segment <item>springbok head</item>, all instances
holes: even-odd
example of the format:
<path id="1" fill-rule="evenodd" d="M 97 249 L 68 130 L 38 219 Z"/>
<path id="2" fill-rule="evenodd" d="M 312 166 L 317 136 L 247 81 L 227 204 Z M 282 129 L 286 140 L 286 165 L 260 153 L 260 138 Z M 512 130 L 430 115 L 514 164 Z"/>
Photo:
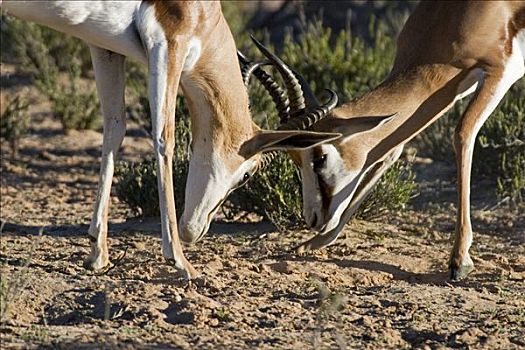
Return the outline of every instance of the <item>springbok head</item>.
<path id="1" fill-rule="evenodd" d="M 367 136 L 383 124 L 389 121 L 394 115 L 384 116 L 347 118 L 336 116 L 337 110 L 333 110 L 337 102 L 334 92 L 327 90 L 330 96 L 327 103 L 320 105 L 305 79 L 298 73 L 289 67 L 278 57 L 252 37 L 253 41 L 259 49 L 279 71 L 285 81 L 294 83 L 287 88 L 290 100 L 305 101 L 305 103 L 291 106 L 290 113 L 293 117 L 287 123 L 296 129 L 338 133 L 343 135 L 331 142 L 300 150 L 293 150 L 289 152 L 301 172 L 303 200 L 303 213 L 307 225 L 321 233 L 309 242 L 299 247 L 299 251 L 318 248 L 333 242 L 378 177 L 368 177 L 377 164 L 369 163 L 368 155 L 370 150 Z M 400 153 L 396 148 L 385 162 L 395 161 Z"/>
<path id="2" fill-rule="evenodd" d="M 179 224 L 179 235 L 184 242 L 191 243 L 201 239 L 207 231 L 214 215 L 231 192 L 246 183 L 254 173 L 269 164 L 277 151 L 305 150 L 333 140 L 341 136 L 340 134 L 300 130 L 285 123 L 277 130 L 262 130 L 252 122 L 249 111 L 247 90 L 245 86 L 248 82 L 250 74 L 254 74 L 269 91 L 276 103 L 281 116 L 287 115 L 289 109 L 286 95 L 271 78 L 260 67 L 264 62 L 250 62 L 241 57 L 242 73 L 243 80 L 239 79 L 240 86 L 236 85 L 237 79 L 232 78 L 234 71 L 225 78 L 228 91 L 204 93 L 218 99 L 214 104 L 214 118 L 209 117 L 212 113 L 191 97 L 198 96 L 197 89 L 208 88 L 210 79 L 200 82 L 196 76 L 183 76 L 182 84 L 191 114 L 200 116 L 192 120 L 192 152 L 186 189 L 185 209 Z M 237 118 L 232 122 L 231 118 L 221 117 L 220 111 L 226 108 L 220 104 L 227 104 L 220 99 L 229 94 L 232 94 L 231 103 L 237 104 L 231 110 L 244 114 L 247 118 Z"/>

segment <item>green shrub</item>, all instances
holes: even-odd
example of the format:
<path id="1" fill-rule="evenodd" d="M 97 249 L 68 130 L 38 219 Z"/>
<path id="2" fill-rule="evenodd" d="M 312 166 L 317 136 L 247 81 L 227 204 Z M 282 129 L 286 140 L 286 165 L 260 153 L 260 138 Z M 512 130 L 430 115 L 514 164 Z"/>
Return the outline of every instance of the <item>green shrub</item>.
<path id="1" fill-rule="evenodd" d="M 73 59 L 68 74 L 68 79 L 67 83 L 58 83 L 58 74 L 53 76 L 51 72 L 45 76 L 38 74 L 35 78 L 35 84 L 44 95 L 49 99 L 54 116 L 59 119 L 65 132 L 72 130 L 78 130 L 95 129 L 99 127 L 101 123 L 99 108 L 98 98 L 95 90 L 85 87 L 79 87 L 81 70 L 80 65 Z"/>
<path id="2" fill-rule="evenodd" d="M 116 192 L 118 198 L 128 204 L 131 209 L 137 214 L 147 217 L 159 216 L 159 204 L 155 160 L 149 159 L 138 163 L 119 162 L 115 169 L 115 175 L 117 179 Z"/>
<path id="3" fill-rule="evenodd" d="M 417 191 L 417 185 L 415 181 L 415 175 L 411 169 L 411 164 L 406 161 L 397 161 L 382 176 L 356 214 L 356 216 L 363 219 L 372 220 L 376 219 L 388 212 L 403 209 Z"/>
<path id="4" fill-rule="evenodd" d="M 2 17 L 2 42 L 7 41 L 9 45 L 5 44 L 5 50 L 11 54 L 10 60 L 19 63 L 23 69 L 32 75 L 36 86 L 40 91 L 51 103 L 52 112 L 60 121 L 65 131 L 97 128 L 100 124 L 97 95 L 94 88 L 80 84 L 80 78 L 90 65 L 89 50 L 80 40 L 66 36 L 51 29 L 8 17 Z M 60 71 L 67 71 L 67 83 L 63 82 L 59 75 Z M 3 54 L 2 59 L 6 58 Z"/>
<path id="5" fill-rule="evenodd" d="M 37 60 L 43 63 L 49 61 L 61 71 L 68 71 L 70 66 L 70 61 L 74 56 L 80 62 L 81 70 L 83 76 L 87 76 L 92 67 L 91 62 L 89 48 L 80 40 L 56 31 L 52 29 L 29 22 L 17 19 L 11 16 L 2 15 L 0 21 L 1 48 L 0 55 L 2 62 L 7 62 L 21 64 L 23 68 L 31 72 L 32 64 L 31 60 L 35 60 L 35 54 L 39 56 Z"/>
<path id="6" fill-rule="evenodd" d="M 290 34 L 286 35 L 283 51 L 281 56 L 288 64 L 306 77 L 310 83 L 314 92 L 321 93 L 323 89 L 330 88 L 337 92 L 341 102 L 347 101 L 370 90 L 379 84 L 387 75 L 393 62 L 394 55 L 395 41 L 393 37 L 387 35 L 385 26 L 379 21 L 376 30 L 371 35 L 374 39 L 374 44 L 370 46 L 362 39 L 353 35 L 350 31 L 341 31 L 338 35 L 334 35 L 329 28 L 325 27 L 319 22 L 306 24 L 306 31 L 298 37 L 296 44 Z"/>
<path id="7" fill-rule="evenodd" d="M 141 127 L 146 135 L 150 136 L 152 127 L 151 120 L 151 116 L 147 89 L 148 75 L 147 68 L 144 66 L 130 61 L 126 68 L 126 83 L 127 93 L 126 100 L 128 116 Z M 179 114 L 180 110 L 177 110 L 177 114 Z"/>
<path id="8" fill-rule="evenodd" d="M 27 112 L 29 104 L 26 100 L 17 95 L 17 96 L 7 102 L 5 109 L 0 118 L 0 138 L 8 142 L 10 146 L 13 158 L 18 155 L 19 142 L 21 138 L 27 134 L 29 125 L 29 116 Z"/>

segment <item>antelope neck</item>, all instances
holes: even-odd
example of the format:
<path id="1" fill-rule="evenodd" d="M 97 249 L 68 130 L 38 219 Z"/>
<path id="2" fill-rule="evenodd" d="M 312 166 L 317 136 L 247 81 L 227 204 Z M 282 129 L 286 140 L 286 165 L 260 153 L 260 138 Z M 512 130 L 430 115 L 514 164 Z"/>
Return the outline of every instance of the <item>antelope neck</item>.
<path id="1" fill-rule="evenodd" d="M 458 85 L 468 72 L 448 65 L 435 64 L 413 67 L 408 71 L 388 77 L 385 81 L 376 88 L 354 101 L 344 104 L 334 110 L 333 116 L 340 118 L 357 118 L 362 117 L 396 115 L 391 120 L 370 131 L 357 136 L 362 138 L 361 144 L 365 145 L 369 150 L 367 157 L 367 164 L 372 165 L 387 155 L 391 149 L 407 142 L 438 118 L 446 111 L 455 100 Z"/>

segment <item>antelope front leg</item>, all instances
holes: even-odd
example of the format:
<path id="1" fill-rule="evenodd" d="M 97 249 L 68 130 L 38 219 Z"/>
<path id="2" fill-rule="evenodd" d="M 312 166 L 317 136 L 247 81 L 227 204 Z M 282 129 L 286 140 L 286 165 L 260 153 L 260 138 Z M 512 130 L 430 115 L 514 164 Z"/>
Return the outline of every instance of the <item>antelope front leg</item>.
<path id="1" fill-rule="evenodd" d="M 150 107 L 152 114 L 153 134 L 157 167 L 157 174 L 162 234 L 162 254 L 168 261 L 172 261 L 178 269 L 184 271 L 188 279 L 196 278 L 197 272 L 184 256 L 179 238 L 174 197 L 172 165 L 175 143 L 175 112 L 177 92 L 182 66 L 182 60 L 179 53 L 187 51 L 181 48 L 169 50 L 166 42 L 152 43 L 149 53 L 149 89 Z"/>
<path id="2" fill-rule="evenodd" d="M 108 208 L 112 181 L 117 153 L 125 134 L 124 88 L 125 84 L 124 65 L 125 57 L 104 49 L 92 46 L 90 49 L 95 73 L 97 89 L 101 104 L 102 113 L 104 118 L 103 133 L 103 142 L 99 183 L 96 201 L 88 235 L 91 241 L 91 251 L 84 263 L 84 267 L 95 270 L 100 270 L 109 264 L 107 241 Z"/>
<path id="3" fill-rule="evenodd" d="M 485 80 L 477 95 L 473 98 L 459 122 L 454 135 L 454 146 L 456 154 L 458 185 L 458 207 L 455 234 L 455 240 L 449 263 L 451 279 L 456 280 L 464 278 L 475 268 L 469 252 L 473 237 L 470 216 L 470 190 L 471 168 L 475 138 L 482 125 L 494 110 L 507 91 L 517 79 L 523 76 L 525 70 L 523 61 L 523 57 L 517 57 L 513 54 L 508 60 L 506 66 L 501 68 L 496 68 L 486 72 Z"/>

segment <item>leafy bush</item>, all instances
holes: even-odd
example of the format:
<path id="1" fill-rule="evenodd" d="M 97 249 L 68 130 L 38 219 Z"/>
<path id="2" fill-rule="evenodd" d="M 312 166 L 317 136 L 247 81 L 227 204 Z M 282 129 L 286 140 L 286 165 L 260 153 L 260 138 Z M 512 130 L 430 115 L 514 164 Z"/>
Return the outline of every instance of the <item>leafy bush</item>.
<path id="1" fill-rule="evenodd" d="M 10 146 L 12 154 L 12 157 L 16 157 L 18 153 L 19 143 L 20 139 L 27 134 L 29 123 L 29 116 L 27 112 L 29 105 L 30 104 L 18 95 L 7 103 L 5 109 L 0 118 L 0 138 L 8 142 Z"/>
<path id="2" fill-rule="evenodd" d="M 369 220 L 377 219 L 388 211 L 398 210 L 404 208 L 417 191 L 417 185 L 415 181 L 415 176 L 411 169 L 411 164 L 406 161 L 396 161 L 383 175 L 377 183 L 365 201 L 360 207 L 355 216 Z"/>
<path id="3" fill-rule="evenodd" d="M 81 74 L 80 65 L 73 59 L 68 74 L 68 81 L 66 84 L 62 83 L 58 83 L 58 74 L 54 75 L 51 71 L 48 75 L 38 74 L 35 78 L 35 83 L 38 88 L 51 102 L 53 114 L 59 119 L 65 132 L 72 130 L 76 130 L 95 129 L 100 126 L 101 122 L 99 115 L 99 105 L 97 95 L 94 89 L 87 88 L 87 92 L 81 91 L 85 89 L 79 86 L 80 74 Z"/>
<path id="4" fill-rule="evenodd" d="M 2 42 L 8 42 L 3 49 L 11 53 L 10 60 L 20 63 L 24 70 L 32 74 L 37 88 L 50 100 L 53 113 L 60 121 L 65 132 L 74 129 L 96 129 L 100 124 L 98 109 L 98 100 L 94 88 L 82 85 L 80 79 L 86 72 L 91 65 L 89 57 L 89 50 L 80 40 L 66 36 L 51 29 L 15 19 L 10 17 L 2 17 Z M 64 83 L 59 74 L 62 70 L 67 72 L 67 83 Z M 3 54 L 2 59 L 6 58 Z"/>
<path id="5" fill-rule="evenodd" d="M 1 48 L 0 55 L 2 62 L 7 62 L 21 64 L 24 69 L 28 69 L 31 73 L 31 60 L 35 60 L 35 54 L 39 56 L 39 61 L 45 63 L 49 60 L 61 71 L 68 71 L 72 57 L 76 57 L 80 63 L 82 75 L 87 77 L 92 69 L 89 48 L 82 41 L 51 29 L 29 22 L 20 20 L 10 16 L 2 15 L 0 21 Z M 48 56 L 43 58 L 42 53 Z"/>
<path id="6" fill-rule="evenodd" d="M 149 159 L 138 163 L 119 162 L 115 169 L 115 175 L 117 179 L 116 192 L 118 198 L 128 204 L 131 209 L 137 214 L 147 217 L 159 216 L 159 204 L 155 160 Z"/>

